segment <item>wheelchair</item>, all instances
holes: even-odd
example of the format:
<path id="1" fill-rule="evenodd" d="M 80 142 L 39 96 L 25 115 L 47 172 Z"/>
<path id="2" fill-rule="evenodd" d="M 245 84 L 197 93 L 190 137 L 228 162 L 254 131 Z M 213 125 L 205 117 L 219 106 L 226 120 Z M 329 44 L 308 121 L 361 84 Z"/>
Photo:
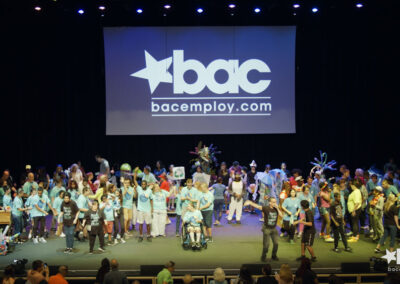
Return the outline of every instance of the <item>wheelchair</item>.
<path id="1" fill-rule="evenodd" d="M 181 238 L 181 243 L 184 250 L 188 250 L 191 249 L 194 251 L 198 251 L 203 249 L 207 249 L 207 242 L 205 238 L 204 230 L 205 230 L 204 226 L 201 222 L 200 227 L 201 233 L 199 246 L 197 246 L 191 242 L 189 233 L 188 231 L 189 223 L 185 223 L 182 227 Z"/>

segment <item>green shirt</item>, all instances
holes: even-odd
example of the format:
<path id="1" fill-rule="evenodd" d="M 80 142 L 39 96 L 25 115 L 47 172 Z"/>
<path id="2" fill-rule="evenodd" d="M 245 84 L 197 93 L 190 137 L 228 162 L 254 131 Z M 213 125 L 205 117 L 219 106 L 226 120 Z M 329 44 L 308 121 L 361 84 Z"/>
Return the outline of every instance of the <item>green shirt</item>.
<path id="1" fill-rule="evenodd" d="M 166 268 L 165 268 L 160 272 L 158 273 L 157 278 L 157 284 L 164 284 L 162 283 L 167 282 L 169 284 L 173 284 L 173 280 L 170 271 Z"/>

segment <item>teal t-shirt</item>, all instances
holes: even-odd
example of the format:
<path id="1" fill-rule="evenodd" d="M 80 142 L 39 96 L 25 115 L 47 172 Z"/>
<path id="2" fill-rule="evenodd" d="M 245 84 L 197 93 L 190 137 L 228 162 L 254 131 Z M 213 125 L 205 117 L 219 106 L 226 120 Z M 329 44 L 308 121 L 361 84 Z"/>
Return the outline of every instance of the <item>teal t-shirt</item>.
<path id="1" fill-rule="evenodd" d="M 293 217 L 297 211 L 300 207 L 299 199 L 297 198 L 291 199 L 293 198 L 289 197 L 287 198 L 286 198 L 282 205 L 285 209 L 292 213 Z M 285 214 L 283 218 L 283 220 L 288 221 L 290 221 L 290 216 L 287 214 Z M 294 216 L 293 218 L 295 218 Z"/>
<path id="2" fill-rule="evenodd" d="M 59 214 L 61 211 L 61 205 L 63 201 L 63 199 L 58 196 L 57 197 L 56 196 L 52 205 L 54 209 L 56 209 Z"/>
<path id="3" fill-rule="evenodd" d="M 200 198 L 199 197 L 200 203 L 200 207 L 202 207 L 206 205 L 207 203 L 211 203 L 210 206 L 202 210 L 203 211 L 209 211 L 214 209 L 214 195 L 209 191 L 205 193 L 202 192 L 199 194 Z"/>
<path id="4" fill-rule="evenodd" d="M 56 186 L 52 188 L 50 192 L 50 199 L 51 199 L 55 198 L 54 199 L 59 196 L 59 192 L 61 191 L 65 191 L 65 188 L 63 187 L 58 187 Z"/>
<path id="5" fill-rule="evenodd" d="M 122 207 L 125 208 L 132 209 L 133 207 L 133 203 L 134 189 L 132 187 L 128 187 L 128 188 L 125 195 L 123 195 L 123 202 Z M 122 194 L 125 190 L 125 188 L 122 188 Z"/>
<path id="6" fill-rule="evenodd" d="M 110 203 L 104 206 L 104 203 L 102 203 L 101 208 L 103 208 L 103 211 L 105 216 L 105 220 L 108 221 L 114 221 L 114 212 L 112 204 L 109 202 Z"/>
<path id="7" fill-rule="evenodd" d="M 47 196 L 43 194 L 42 197 L 39 197 L 39 195 L 34 195 L 36 196 L 32 197 L 31 202 L 30 202 L 32 207 L 31 216 L 32 217 L 38 217 L 45 216 L 45 214 L 37 209 L 35 205 L 38 205 L 39 208 L 45 211 L 46 211 L 47 203 L 51 202 L 50 201 Z"/>
<path id="8" fill-rule="evenodd" d="M 151 204 L 150 200 L 154 199 L 153 198 L 152 190 L 149 188 L 148 188 L 145 190 L 141 189 L 143 188 L 139 186 L 137 187 L 138 199 L 138 205 L 137 210 L 143 212 L 151 212 Z"/>
<path id="9" fill-rule="evenodd" d="M 83 195 L 80 195 L 77 200 L 76 203 L 79 209 L 89 209 L 89 205 L 88 198 Z M 84 218 L 84 212 L 80 211 L 78 218 Z"/>
<path id="10" fill-rule="evenodd" d="M 385 190 L 385 195 L 387 198 L 390 194 L 394 194 L 396 196 L 398 193 L 398 191 L 396 187 L 392 185 L 388 185 L 390 186 Z"/>
<path id="11" fill-rule="evenodd" d="M 219 183 L 212 185 L 212 187 L 214 190 L 214 199 L 217 200 L 223 200 L 224 198 L 224 193 L 226 189 L 226 186 L 223 184 L 217 184 Z"/>
<path id="12" fill-rule="evenodd" d="M 183 219 L 185 223 L 190 223 L 191 226 L 198 227 L 200 226 L 200 222 L 199 221 L 203 220 L 203 218 L 201 212 L 198 210 L 194 210 L 196 211 L 187 211 L 185 214 Z"/>
<path id="13" fill-rule="evenodd" d="M 3 207 L 5 207 L 10 206 L 8 207 L 12 208 L 12 199 L 10 195 L 4 195 L 3 198 Z"/>
<path id="14" fill-rule="evenodd" d="M 177 194 L 175 199 L 176 203 L 176 213 L 177 215 L 181 215 L 182 209 L 181 194 L 180 192 L 179 194 Z"/>
<path id="15" fill-rule="evenodd" d="M 312 203 L 314 203 L 314 199 L 311 193 L 308 193 L 308 194 L 306 197 L 303 192 L 300 192 L 297 197 L 300 203 L 303 200 L 307 200 L 309 203 L 309 207 L 312 211 Z M 305 214 L 305 212 L 301 207 L 300 205 L 301 210 L 300 213 Z"/>
<path id="16" fill-rule="evenodd" d="M 30 195 L 31 192 L 33 187 L 37 189 L 38 189 L 38 184 L 35 182 L 25 182 L 25 184 L 24 184 L 22 189 L 25 194 Z"/>
<path id="17" fill-rule="evenodd" d="M 153 194 L 153 209 L 156 210 L 167 210 L 166 201 L 168 194 L 168 192 L 164 190 L 162 190 Z"/>
<path id="18" fill-rule="evenodd" d="M 77 191 L 77 190 L 68 189 L 68 191 L 71 195 L 71 200 L 75 201 L 76 202 L 78 200 L 79 194 Z"/>
<path id="19" fill-rule="evenodd" d="M 23 207 L 23 203 L 22 199 L 17 196 L 14 199 L 12 209 L 12 214 L 16 216 L 22 216 L 22 211 L 19 211 L 18 208 L 22 209 Z"/>

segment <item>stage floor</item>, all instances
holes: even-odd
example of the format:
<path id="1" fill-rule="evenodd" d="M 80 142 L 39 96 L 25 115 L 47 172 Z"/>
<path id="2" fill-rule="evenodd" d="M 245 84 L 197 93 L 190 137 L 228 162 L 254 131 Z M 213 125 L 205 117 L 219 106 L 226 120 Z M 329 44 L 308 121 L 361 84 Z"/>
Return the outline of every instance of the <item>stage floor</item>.
<path id="1" fill-rule="evenodd" d="M 137 233 L 124 244 L 120 244 L 113 246 L 107 246 L 104 253 L 89 254 L 89 242 L 75 242 L 75 254 L 64 254 L 65 239 L 52 236 L 48 239 L 48 243 L 34 245 L 32 241 L 17 246 L 14 252 L 6 256 L 0 256 L 0 265 L 1 269 L 16 259 L 28 258 L 29 262 L 26 268 L 30 267 L 32 260 L 40 259 L 51 265 L 59 265 L 64 264 L 68 265 L 71 272 L 75 271 L 92 275 L 98 268 L 103 257 L 119 259 L 120 269 L 133 273 L 138 272 L 141 265 L 163 264 L 172 259 L 176 264 L 177 272 L 208 272 L 219 266 L 229 271 L 236 272 L 240 265 L 246 263 L 261 263 L 260 258 L 262 247 L 262 239 L 261 224 L 259 215 L 252 215 L 246 212 L 242 218 L 242 225 L 228 225 L 224 214 L 222 221 L 222 226 L 213 227 L 213 236 L 214 242 L 209 244 L 207 249 L 200 251 L 186 251 L 181 247 L 180 238 L 175 237 L 175 218 L 171 217 L 172 224 L 167 225 L 167 237 L 153 239 L 152 243 L 145 240 L 141 243 L 137 243 Z M 325 243 L 322 239 L 315 238 L 314 248 L 318 261 L 312 265 L 319 272 L 332 272 L 338 270 L 341 262 L 368 262 L 370 257 L 374 256 L 374 249 L 375 245 L 372 240 L 361 235 L 360 242 L 349 244 L 353 249 L 352 253 L 343 252 L 339 253 L 332 252 L 333 243 Z M 300 256 L 300 240 L 296 239 L 295 244 L 289 244 L 286 238 L 280 238 L 278 252 L 279 262 L 271 261 L 271 251 L 268 255 L 268 260 L 274 268 L 278 268 L 281 263 L 288 263 L 294 268 L 299 264 L 295 259 Z M 95 250 L 98 245 L 98 240 L 96 240 Z M 341 242 L 338 247 L 344 248 Z"/>

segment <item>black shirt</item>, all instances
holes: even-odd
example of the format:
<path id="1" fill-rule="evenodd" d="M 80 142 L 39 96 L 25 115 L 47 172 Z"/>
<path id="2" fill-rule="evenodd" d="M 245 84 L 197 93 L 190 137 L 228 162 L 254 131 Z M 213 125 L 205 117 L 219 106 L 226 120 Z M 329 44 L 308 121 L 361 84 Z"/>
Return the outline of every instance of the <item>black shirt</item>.
<path id="1" fill-rule="evenodd" d="M 105 218 L 103 210 L 92 211 L 91 209 L 86 212 L 85 213 L 84 217 L 86 220 L 87 224 L 91 226 L 91 230 L 90 233 L 92 234 L 96 234 L 100 232 L 102 232 Z"/>
<path id="2" fill-rule="evenodd" d="M 229 184 L 229 177 L 230 179 L 229 172 L 227 171 L 223 173 L 221 170 L 219 170 L 218 175 L 218 177 L 221 177 L 223 181 L 222 180 L 222 184 L 225 184 L 223 185 L 228 186 Z"/>
<path id="3" fill-rule="evenodd" d="M 343 222 L 343 220 L 342 207 L 340 202 L 334 201 L 334 202 L 331 207 L 330 210 L 331 215 L 334 220 L 340 224 L 344 223 Z"/>
<path id="4" fill-rule="evenodd" d="M 385 225 L 396 226 L 396 224 L 394 220 L 396 218 L 398 218 L 398 211 L 399 211 L 396 205 L 394 203 L 387 212 L 385 210 L 384 215 L 384 217 Z"/>
<path id="5" fill-rule="evenodd" d="M 278 211 L 276 208 L 272 208 L 272 209 L 268 206 L 264 206 L 262 207 L 262 211 L 264 214 L 264 223 L 265 227 L 271 229 L 276 227 L 278 216 Z"/>
<path id="6" fill-rule="evenodd" d="M 254 173 L 250 171 L 247 175 L 247 181 L 248 185 L 253 184 L 257 183 L 256 182 L 255 177 L 257 173 L 258 172 L 254 172 Z"/>
<path id="7" fill-rule="evenodd" d="M 305 215 L 306 217 L 305 222 L 312 222 L 312 226 L 308 226 L 304 225 L 304 231 L 315 231 L 314 216 L 311 210 L 307 210 L 306 212 L 305 210 Z"/>
<path id="8" fill-rule="evenodd" d="M 71 200 L 70 199 L 69 203 L 65 203 L 64 200 L 61 205 L 61 212 L 63 212 L 63 224 L 66 226 L 72 226 L 77 213 L 79 212 L 79 209 L 75 201 Z"/>
<path id="9" fill-rule="evenodd" d="M 299 272 L 300 271 L 296 271 L 296 276 L 301 277 L 302 281 L 302 284 L 314 284 L 317 277 L 315 273 L 311 270 L 305 270 L 301 276 Z"/>
<path id="10" fill-rule="evenodd" d="M 270 276 L 263 276 L 265 277 L 258 278 L 257 283 L 258 284 L 278 284 L 278 283 L 274 277 Z"/>

